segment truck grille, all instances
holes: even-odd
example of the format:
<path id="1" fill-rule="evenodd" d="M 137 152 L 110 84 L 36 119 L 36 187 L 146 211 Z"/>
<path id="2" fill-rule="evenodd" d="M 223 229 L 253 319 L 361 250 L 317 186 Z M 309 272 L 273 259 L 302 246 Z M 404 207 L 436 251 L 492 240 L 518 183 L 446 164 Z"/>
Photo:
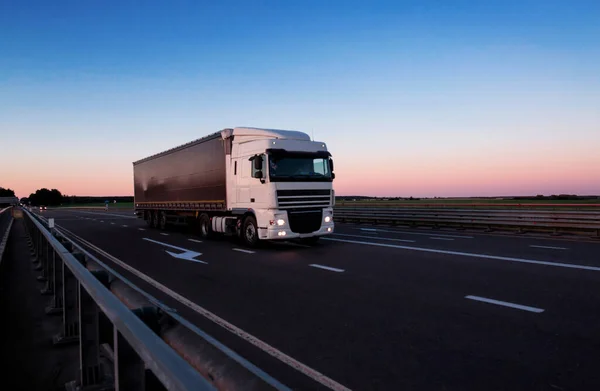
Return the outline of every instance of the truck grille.
<path id="1" fill-rule="evenodd" d="M 302 208 L 313 208 L 318 207 L 323 208 L 331 206 L 331 190 L 326 189 L 324 190 L 318 189 L 320 190 L 277 190 L 277 198 L 279 209 Z"/>
<path id="2" fill-rule="evenodd" d="M 300 210 L 288 211 L 288 216 L 290 228 L 294 233 L 311 233 L 319 230 L 321 226 L 322 216 L 322 210 Z"/>

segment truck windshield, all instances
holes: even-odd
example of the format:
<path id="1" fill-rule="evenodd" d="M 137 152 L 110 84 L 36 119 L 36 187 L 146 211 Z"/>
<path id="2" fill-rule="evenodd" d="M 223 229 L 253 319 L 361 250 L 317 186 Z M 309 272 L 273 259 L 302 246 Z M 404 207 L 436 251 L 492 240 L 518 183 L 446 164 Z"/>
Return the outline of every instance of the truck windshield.
<path id="1" fill-rule="evenodd" d="M 285 156 L 269 155 L 269 175 L 270 181 L 332 181 L 332 177 L 329 162 L 329 158 L 304 156 Z"/>

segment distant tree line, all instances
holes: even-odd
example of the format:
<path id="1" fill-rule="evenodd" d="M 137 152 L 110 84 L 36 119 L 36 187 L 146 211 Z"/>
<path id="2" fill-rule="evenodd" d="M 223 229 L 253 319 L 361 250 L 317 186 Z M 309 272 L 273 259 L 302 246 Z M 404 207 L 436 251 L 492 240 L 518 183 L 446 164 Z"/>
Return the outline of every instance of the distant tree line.
<path id="1" fill-rule="evenodd" d="M 13 189 L 0 187 L 0 197 L 15 197 L 15 194 Z"/>
<path id="2" fill-rule="evenodd" d="M 47 206 L 57 206 L 61 204 L 63 197 L 60 191 L 56 189 L 51 189 L 43 188 L 38 190 L 34 193 L 30 194 L 28 198 L 21 199 L 22 203 L 38 206 L 42 205 Z"/>
<path id="3" fill-rule="evenodd" d="M 99 203 L 103 203 L 108 200 L 111 204 L 115 201 L 120 202 L 133 202 L 133 196 L 75 196 L 63 195 L 58 189 L 52 189 L 42 188 L 33 193 L 28 197 L 21 198 L 20 202 L 27 205 L 38 206 L 49 206 L 70 205 Z"/>

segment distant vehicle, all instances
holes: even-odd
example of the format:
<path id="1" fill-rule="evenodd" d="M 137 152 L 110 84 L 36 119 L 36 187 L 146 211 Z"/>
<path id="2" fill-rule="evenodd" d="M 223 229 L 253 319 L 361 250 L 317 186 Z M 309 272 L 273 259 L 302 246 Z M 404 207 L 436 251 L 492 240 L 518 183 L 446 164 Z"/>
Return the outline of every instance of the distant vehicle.
<path id="1" fill-rule="evenodd" d="M 45 206 L 39 206 L 39 209 L 40 211 L 47 210 L 47 207 Z"/>
<path id="2" fill-rule="evenodd" d="M 168 223 L 190 223 L 197 226 L 202 237 L 207 238 L 218 232 L 238 236 L 249 246 L 256 246 L 260 240 L 292 239 L 297 238 L 314 243 L 320 237 L 334 232 L 333 211 L 335 196 L 332 184 L 335 177 L 333 170 L 333 161 L 325 143 L 312 141 L 304 132 L 239 127 L 224 130 L 133 163 L 135 213 L 152 227 L 165 229 Z"/>

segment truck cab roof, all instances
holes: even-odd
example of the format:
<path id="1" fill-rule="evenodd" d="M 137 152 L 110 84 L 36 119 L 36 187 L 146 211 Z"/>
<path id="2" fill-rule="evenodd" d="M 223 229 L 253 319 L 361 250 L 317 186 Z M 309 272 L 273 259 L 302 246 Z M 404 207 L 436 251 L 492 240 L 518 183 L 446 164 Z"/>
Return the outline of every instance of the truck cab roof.
<path id="1" fill-rule="evenodd" d="M 223 140 L 232 137 L 242 137 L 246 140 L 263 139 L 283 139 L 292 140 L 311 141 L 309 135 L 303 132 L 290 130 L 270 129 L 247 127 L 237 127 L 233 129 L 224 129 L 221 133 Z"/>

